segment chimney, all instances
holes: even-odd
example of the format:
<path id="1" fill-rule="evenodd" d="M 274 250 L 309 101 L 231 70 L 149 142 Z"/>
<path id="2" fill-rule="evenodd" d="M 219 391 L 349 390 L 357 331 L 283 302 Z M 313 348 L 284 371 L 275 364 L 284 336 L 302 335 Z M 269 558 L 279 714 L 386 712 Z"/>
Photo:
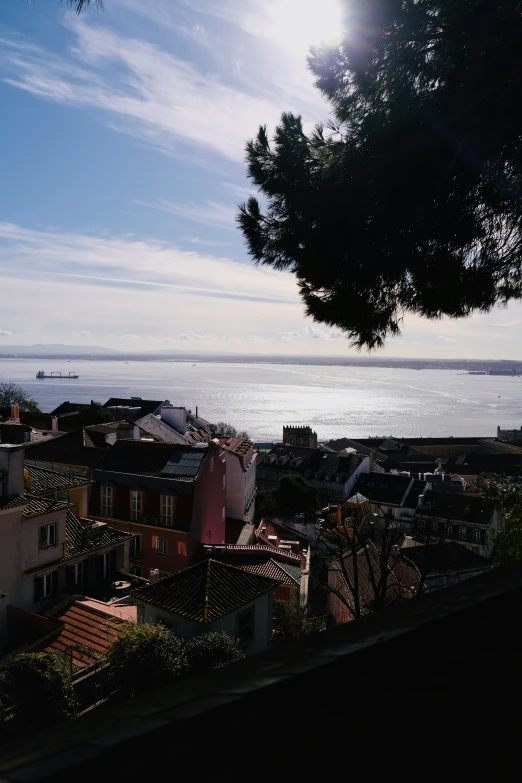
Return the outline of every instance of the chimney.
<path id="1" fill-rule="evenodd" d="M 19 422 L 19 404 L 17 403 L 12 403 L 11 406 L 11 419 L 15 421 L 15 422 Z"/>
<path id="2" fill-rule="evenodd" d="M 24 492 L 24 451 L 22 447 L 18 445 L 6 444 L 0 444 L 0 495 L 7 496 L 22 495 Z"/>
<path id="3" fill-rule="evenodd" d="M 52 436 L 55 437 L 58 435 L 58 418 L 57 416 L 53 416 L 51 420 L 51 427 L 52 425 L 51 433 L 52 431 Z"/>

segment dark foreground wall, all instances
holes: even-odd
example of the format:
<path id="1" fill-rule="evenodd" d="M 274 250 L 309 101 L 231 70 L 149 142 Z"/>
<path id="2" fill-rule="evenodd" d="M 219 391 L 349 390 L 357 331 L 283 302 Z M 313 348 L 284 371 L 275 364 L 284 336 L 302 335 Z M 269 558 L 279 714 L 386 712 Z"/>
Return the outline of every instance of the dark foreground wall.
<path id="1" fill-rule="evenodd" d="M 0 781 L 70 781 L 175 779 L 240 781 L 409 779 L 480 780 L 513 779 L 521 774 L 520 731 L 522 676 L 522 565 L 497 570 L 328 632 L 306 645 L 277 650 L 201 678 L 186 681 L 155 694 L 98 711 L 64 727 L 3 750 L 0 765 Z"/>

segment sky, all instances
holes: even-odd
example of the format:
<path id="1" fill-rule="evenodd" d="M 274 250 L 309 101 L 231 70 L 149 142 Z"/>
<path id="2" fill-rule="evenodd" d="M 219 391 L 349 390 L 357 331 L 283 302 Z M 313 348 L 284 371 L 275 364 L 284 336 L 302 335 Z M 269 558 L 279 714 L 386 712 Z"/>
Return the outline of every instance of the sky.
<path id="1" fill-rule="evenodd" d="M 0 0 L 0 346 L 42 343 L 103 346 L 125 351 L 182 350 L 346 356 L 356 353 L 343 333 L 306 319 L 293 276 L 252 264 L 235 221 L 236 206 L 252 193 L 244 161 L 244 145 L 263 123 L 272 133 L 283 110 L 301 114 L 307 128 L 327 119 L 329 110 L 306 67 L 306 52 L 312 43 L 339 35 L 341 25 L 337 0 L 106 0 L 103 13 L 88 7 L 79 17 L 57 0 Z M 405 318 L 402 337 L 391 341 L 376 355 L 406 357 L 522 358 L 522 304 L 460 321 Z"/>

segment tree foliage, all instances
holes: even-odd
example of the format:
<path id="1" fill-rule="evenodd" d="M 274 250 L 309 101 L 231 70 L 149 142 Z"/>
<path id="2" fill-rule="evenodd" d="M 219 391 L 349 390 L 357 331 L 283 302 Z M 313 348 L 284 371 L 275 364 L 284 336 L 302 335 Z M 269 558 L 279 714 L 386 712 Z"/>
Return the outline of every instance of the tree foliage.
<path id="1" fill-rule="evenodd" d="M 395 550 L 403 537 L 403 530 L 386 512 L 374 513 L 367 503 L 358 508 L 353 508 L 339 520 L 327 520 L 323 525 L 321 539 L 324 546 L 321 557 L 317 559 L 317 576 L 324 585 L 349 611 L 355 620 L 367 613 L 383 609 L 387 604 L 401 596 L 403 592 L 402 585 L 394 572 L 399 558 L 394 558 Z M 336 586 L 335 580 L 328 580 L 328 571 L 337 572 L 341 577 L 343 590 Z"/>
<path id="2" fill-rule="evenodd" d="M 84 427 L 92 425 L 111 422 L 115 420 L 114 414 L 103 406 L 100 402 L 91 401 L 91 403 L 82 407 L 78 412 L 77 421 L 80 427 Z"/>
<path id="3" fill-rule="evenodd" d="M 70 6 L 74 8 L 77 14 L 79 15 L 84 7 L 92 5 L 95 9 L 99 10 L 103 10 L 103 0 L 66 0 L 67 6 Z M 31 0 L 29 1 L 33 2 L 36 0 Z"/>
<path id="4" fill-rule="evenodd" d="M 219 423 L 209 425 L 212 438 L 226 438 L 235 437 L 249 439 L 249 434 L 245 431 L 239 431 L 232 425 L 225 422 L 217 422 Z"/>
<path id="5" fill-rule="evenodd" d="M 499 479 L 487 483 L 484 491 L 485 497 L 496 502 L 505 515 L 504 525 L 502 529 L 495 532 L 492 537 L 494 565 L 505 565 L 522 560 L 522 485 L 513 483 L 506 479 Z"/>
<path id="6" fill-rule="evenodd" d="M 196 636 L 186 641 L 183 651 L 187 659 L 190 673 L 195 674 L 210 669 L 220 668 L 245 657 L 237 642 L 224 632 L 211 632 L 198 636 Z"/>
<path id="7" fill-rule="evenodd" d="M 125 625 L 123 634 L 113 642 L 108 652 L 107 659 L 112 680 L 122 694 L 132 696 L 136 694 L 149 691 L 180 678 L 201 673 L 209 669 L 219 668 L 240 659 L 244 656 L 236 641 L 223 632 L 211 632 L 185 640 L 176 636 L 171 630 L 161 624 L 138 624 L 130 622 Z"/>
<path id="8" fill-rule="evenodd" d="M 264 197 L 266 209 L 253 196 L 239 209 L 238 220 L 254 262 L 295 273 L 307 311 L 315 320 L 344 330 L 356 347 L 380 347 L 387 336 L 399 334 L 403 314 L 410 312 L 429 318 L 461 318 L 522 296 L 522 149 L 518 113 L 522 95 L 522 14 L 518 0 L 361 0 L 342 0 L 346 8 L 346 32 L 338 46 L 312 48 L 308 61 L 317 86 L 330 103 L 333 119 L 306 134 L 300 117 L 283 113 L 272 143 L 264 126 L 246 148 L 249 176 Z"/>
<path id="9" fill-rule="evenodd" d="M 265 491 L 259 493 L 256 504 L 256 513 L 258 518 L 282 515 L 290 515 L 315 511 L 318 505 L 317 493 L 314 487 L 308 484 L 302 476 L 296 474 L 282 476 L 279 480 L 277 487 L 273 490 Z"/>
<path id="10" fill-rule="evenodd" d="M 324 618 L 313 614 L 308 607 L 294 604 L 281 600 L 274 600 L 274 625 L 272 637 L 273 644 L 277 645 L 292 641 L 296 641 L 303 637 L 322 631 L 324 627 Z"/>
<path id="11" fill-rule="evenodd" d="M 0 383 L 0 408 L 7 407 L 13 403 L 17 403 L 21 411 L 35 413 L 41 413 L 37 403 L 33 398 L 29 397 L 23 387 L 7 380 Z"/>
<path id="12" fill-rule="evenodd" d="M 47 725 L 64 721 L 75 716 L 76 704 L 68 666 L 58 656 L 51 654 L 24 653 L 13 658 L 6 663 L 0 674 L 0 688 L 4 695 L 4 702 L 14 707 L 15 719 L 26 726 Z"/>
<path id="13" fill-rule="evenodd" d="M 122 693 L 132 695 L 151 690 L 180 676 L 189 669 L 183 651 L 183 642 L 162 624 L 139 624 L 128 621 L 121 636 L 113 642 L 107 655 L 111 676 Z"/>

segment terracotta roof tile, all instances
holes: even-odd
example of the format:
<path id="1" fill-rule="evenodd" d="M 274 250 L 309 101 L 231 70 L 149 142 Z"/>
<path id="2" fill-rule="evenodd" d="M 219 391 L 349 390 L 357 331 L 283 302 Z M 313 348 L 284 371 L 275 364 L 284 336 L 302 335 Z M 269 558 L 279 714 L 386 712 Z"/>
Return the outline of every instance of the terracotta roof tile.
<path id="1" fill-rule="evenodd" d="M 212 559 L 208 559 L 174 575 L 149 586 L 134 591 L 133 595 L 137 600 L 202 623 L 209 623 L 234 611 L 244 605 L 275 589 L 279 583 L 273 580 Z"/>
<path id="2" fill-rule="evenodd" d="M 88 666 L 106 655 L 111 644 L 121 633 L 123 629 L 122 622 L 115 618 L 110 618 L 85 605 L 80 601 L 74 601 L 68 609 L 57 617 L 64 625 L 56 638 L 41 652 L 48 653 L 59 653 L 71 655 L 73 666 L 78 669 Z"/>
<path id="3" fill-rule="evenodd" d="M 40 497 L 47 494 L 59 492 L 81 487 L 93 482 L 73 475 L 57 472 L 47 469 L 26 464 L 24 470 L 24 484 L 25 488 L 31 495 Z"/>
<path id="4" fill-rule="evenodd" d="M 68 501 L 55 499 L 51 497 L 34 497 L 30 495 L 26 495 L 23 511 L 23 518 L 31 518 L 52 513 L 70 508 L 71 505 Z"/>
<path id="5" fill-rule="evenodd" d="M 26 458 L 35 461 L 90 467 L 94 467 L 105 455 L 111 447 L 107 445 L 103 448 L 94 447 L 87 437 L 84 443 L 84 434 L 82 429 L 52 439 L 26 445 Z"/>
<path id="6" fill-rule="evenodd" d="M 26 501 L 25 497 L 21 495 L 13 495 L 9 496 L 4 496 L 0 497 L 0 510 L 10 509 L 19 507 L 25 505 Z"/>

